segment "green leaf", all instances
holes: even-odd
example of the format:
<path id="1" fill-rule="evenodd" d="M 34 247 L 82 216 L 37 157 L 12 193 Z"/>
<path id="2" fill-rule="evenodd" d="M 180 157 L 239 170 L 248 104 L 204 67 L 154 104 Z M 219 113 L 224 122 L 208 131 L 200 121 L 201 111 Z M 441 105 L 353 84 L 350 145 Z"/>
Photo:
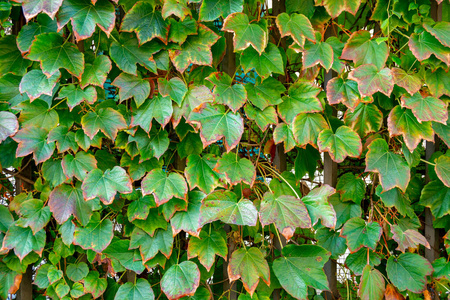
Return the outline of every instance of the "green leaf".
<path id="1" fill-rule="evenodd" d="M 408 45 L 411 51 L 418 60 L 422 61 L 429 58 L 433 54 L 442 61 L 448 66 L 450 65 L 450 49 L 444 46 L 432 35 L 426 31 L 422 31 L 421 33 L 413 33 L 410 37 Z"/>
<path id="2" fill-rule="evenodd" d="M 314 83 L 305 81 L 298 81 L 291 86 L 288 91 L 289 96 L 283 97 L 283 102 L 278 105 L 278 112 L 281 118 L 287 123 L 291 123 L 295 117 L 302 113 L 310 113 L 319 112 L 323 111 L 323 107 L 320 101 L 317 96 L 320 92 L 320 88 L 315 85 Z"/>
<path id="3" fill-rule="evenodd" d="M 67 265 L 66 272 L 66 273 L 70 280 L 76 282 L 80 281 L 85 278 L 88 274 L 89 273 L 89 269 L 86 263 L 84 262 L 78 262 L 80 263 L 71 264 Z"/>
<path id="4" fill-rule="evenodd" d="M 121 73 L 111 84 L 119 88 L 119 97 L 121 102 L 133 97 L 135 101 L 137 108 L 141 106 L 148 97 L 150 93 L 150 85 L 148 81 L 136 76 L 131 75 L 126 73 Z"/>
<path id="5" fill-rule="evenodd" d="M 237 153 L 225 153 L 219 160 L 215 169 L 218 172 L 225 175 L 228 182 L 233 185 L 242 182 L 246 183 L 252 186 L 256 178 L 256 169 L 252 162 L 245 158 L 240 158 Z"/>
<path id="6" fill-rule="evenodd" d="M 84 287 L 81 283 L 77 282 L 73 284 L 70 291 L 70 296 L 74 298 L 79 298 L 84 295 L 85 295 L 84 288 Z"/>
<path id="7" fill-rule="evenodd" d="M 56 145 L 58 149 L 58 153 L 62 153 L 68 151 L 69 149 L 75 152 L 78 150 L 78 145 L 76 141 L 75 140 L 75 134 L 76 133 L 67 131 L 69 130 L 67 126 L 61 125 L 51 130 L 48 136 L 48 142 L 56 142 Z"/>
<path id="8" fill-rule="evenodd" d="M 35 235 L 45 227 L 50 220 L 51 214 L 49 207 L 44 205 L 43 201 L 35 199 L 31 199 L 24 202 L 20 205 L 19 213 L 21 216 L 15 223 L 16 226 L 24 227 L 30 227 L 34 235 Z"/>
<path id="9" fill-rule="evenodd" d="M 432 213 L 435 218 L 440 218 L 450 213 L 450 189 L 443 184 L 440 180 L 435 180 L 428 183 L 423 189 L 421 193 L 420 200 L 419 204 L 430 208 Z"/>
<path id="10" fill-rule="evenodd" d="M 407 72 L 402 69 L 398 68 L 393 68 L 392 67 L 391 72 L 393 76 L 395 84 L 405 89 L 411 95 L 413 95 L 419 91 L 422 86 L 422 83 L 420 79 L 414 74 L 410 74 L 406 73 Z M 407 97 L 407 95 L 404 95 L 403 98 Z"/>
<path id="11" fill-rule="evenodd" d="M 8 207 L 2 204 L 1 206 L 0 204 L 0 232 L 7 232 L 9 227 L 14 223 L 14 219 L 9 211 Z"/>
<path id="12" fill-rule="evenodd" d="M 450 22 L 441 21 L 437 22 L 432 26 L 430 25 L 432 24 L 424 23 L 423 26 L 426 31 L 427 31 L 440 41 L 444 46 L 449 47 L 450 47 L 450 40 L 447 34 L 447 32 L 450 28 Z"/>
<path id="13" fill-rule="evenodd" d="M 296 143 L 293 131 L 293 126 L 292 124 L 288 124 L 281 122 L 276 127 L 273 134 L 273 139 L 275 144 L 280 144 L 278 143 L 284 142 L 284 146 L 285 152 L 289 152 L 291 150 L 296 146 L 297 146 L 297 141 Z"/>
<path id="14" fill-rule="evenodd" d="M 136 219 L 133 222 L 136 226 L 151 236 L 153 236 L 155 231 L 159 228 L 166 230 L 168 225 L 162 214 L 160 214 L 157 208 L 152 208 L 151 210 L 150 208 L 148 215 L 145 220 Z M 153 200 L 152 207 L 155 206 L 155 205 Z"/>
<path id="15" fill-rule="evenodd" d="M 118 40 L 111 43 L 110 50 L 110 57 L 122 71 L 137 76 L 137 64 L 139 64 L 148 70 L 154 73 L 157 73 L 156 63 L 153 58 L 153 54 L 159 51 L 163 46 L 159 43 L 153 42 L 139 46 L 138 40 L 134 36 L 133 34 L 127 33 L 121 33 Z"/>
<path id="16" fill-rule="evenodd" d="M 108 246 L 102 253 L 105 254 L 108 258 L 117 260 L 124 267 L 128 270 L 130 270 L 138 274 L 140 274 L 144 271 L 145 267 L 141 258 L 140 254 L 138 250 L 129 250 L 130 246 L 130 240 L 122 240 L 118 238 L 114 238 Z"/>
<path id="17" fill-rule="evenodd" d="M 141 160 L 145 160 L 150 159 L 154 157 L 158 159 L 165 153 L 169 146 L 170 142 L 168 136 L 168 132 L 164 130 L 158 130 L 155 128 L 150 131 L 150 134 L 149 134 L 141 130 L 137 131 L 134 137 L 130 136 L 128 140 L 131 142 L 136 142 L 138 146 L 140 155 L 141 155 Z"/>
<path id="18" fill-rule="evenodd" d="M 268 285 L 270 285 L 270 272 L 268 264 L 259 248 L 252 247 L 250 248 L 242 248 L 237 250 L 232 253 L 228 266 L 228 276 L 231 282 L 241 278 L 245 289 L 252 296 L 259 282 L 260 278 Z"/>
<path id="19" fill-rule="evenodd" d="M 65 42 L 63 37 L 57 33 L 45 33 L 36 37 L 32 44 L 27 58 L 40 62 L 43 73 L 50 76 L 62 68 L 66 69 L 71 74 L 80 79 L 84 68 L 84 56 L 74 44 Z"/>
<path id="20" fill-rule="evenodd" d="M 212 57 L 211 47 L 220 37 L 214 32 L 203 24 L 199 24 L 198 33 L 197 35 L 192 35 L 188 36 L 185 42 L 181 45 L 179 50 L 169 50 L 169 56 L 172 62 L 178 71 L 182 73 L 187 69 L 190 64 L 211 66 L 213 61 L 213 55 Z"/>
<path id="21" fill-rule="evenodd" d="M 337 192 L 341 194 L 341 201 L 351 201 L 355 203 L 360 204 L 364 197 L 365 193 L 365 189 L 366 189 L 364 181 L 360 178 L 356 178 L 353 173 L 346 173 L 340 177 L 336 188 Z"/>
<path id="22" fill-rule="evenodd" d="M 327 290 L 329 289 L 326 275 L 323 270 L 323 266 L 329 259 L 330 253 L 320 246 L 312 245 L 287 245 L 282 250 L 283 256 L 277 259 L 273 262 L 273 270 L 282 287 L 292 296 L 298 299 L 308 299 L 308 286 L 309 286 L 322 290 Z"/>
<path id="23" fill-rule="evenodd" d="M 404 159 L 399 155 L 389 151 L 389 147 L 385 140 L 381 139 L 375 139 L 368 147 L 369 151 L 366 155 L 366 171 L 376 172 L 380 174 L 380 179 L 383 191 L 387 191 L 395 187 L 398 187 L 405 192 L 410 179 L 410 170 L 408 165 Z"/>
<path id="24" fill-rule="evenodd" d="M 279 49 L 273 43 L 269 43 L 263 52 L 259 52 L 253 48 L 248 48 L 243 51 L 241 55 L 240 60 L 242 66 L 245 73 L 247 73 L 254 69 L 259 76 L 263 79 L 268 78 L 272 73 L 284 74 L 283 60 Z"/>
<path id="25" fill-rule="evenodd" d="M 204 229 L 200 234 L 199 238 L 193 237 L 190 238 L 187 251 L 188 251 L 188 258 L 190 259 L 198 256 L 200 263 L 209 271 L 214 264 L 216 255 L 226 259 L 228 251 L 227 242 L 222 234 L 216 231 L 208 233 Z"/>
<path id="26" fill-rule="evenodd" d="M 448 187 L 450 187 L 450 156 L 448 155 L 441 155 L 435 162 L 435 168 L 436 174 L 441 181 Z"/>
<path id="27" fill-rule="evenodd" d="M 364 268 L 361 279 L 358 292 L 358 296 L 362 299 L 383 299 L 385 288 L 385 282 L 382 274 L 376 269 L 372 269 L 371 265 L 366 265 Z"/>
<path id="28" fill-rule="evenodd" d="M 262 225 L 265 226 L 274 223 L 282 235 L 288 240 L 293 236 L 297 227 L 304 228 L 311 228 L 311 219 L 308 213 L 308 211 L 304 203 L 299 199 L 295 197 L 287 195 L 276 196 L 272 193 L 266 192 L 261 202 L 260 213 L 260 220 Z"/>
<path id="29" fill-rule="evenodd" d="M 215 103 L 224 104 L 231 108 L 232 111 L 235 112 L 246 102 L 247 98 L 247 92 L 242 84 L 232 84 L 232 78 L 228 74 L 224 73 L 220 73 L 216 72 L 211 74 L 207 79 L 214 85 L 214 93 Z"/>
<path id="30" fill-rule="evenodd" d="M 22 261 L 24 257 L 28 255 L 32 250 L 41 256 L 45 245 L 46 235 L 45 229 L 33 234 L 32 229 L 28 227 L 24 228 L 14 225 L 12 225 L 7 231 L 3 241 L 2 249 L 13 249 L 16 256 Z"/>
<path id="31" fill-rule="evenodd" d="M 434 270 L 433 277 L 436 278 L 444 278 L 448 280 L 449 280 L 450 276 L 450 265 L 445 258 L 446 257 L 441 257 L 432 262 L 432 265 Z"/>
<path id="32" fill-rule="evenodd" d="M 323 129 L 327 129 L 328 125 L 322 115 L 317 113 L 304 113 L 296 116 L 293 121 L 293 130 L 294 138 L 298 145 L 298 146 L 302 147 L 309 144 L 316 147 L 317 141 L 319 134 Z"/>
<path id="33" fill-rule="evenodd" d="M 202 105 L 199 109 L 191 114 L 189 120 L 190 123 L 197 124 L 201 127 L 201 137 L 204 147 L 205 147 L 217 141 L 223 137 L 226 151 L 228 152 L 237 146 L 244 130 L 243 120 L 240 114 L 226 111 L 224 106 L 220 105 L 212 105 L 208 103 Z"/>
<path id="34" fill-rule="evenodd" d="M 76 227 L 74 234 L 74 239 L 73 244 L 78 245 L 85 250 L 89 249 L 94 251 L 100 254 L 109 245 L 113 237 L 113 223 L 108 219 L 101 220 L 99 213 L 95 212 L 91 217 L 89 223 L 84 227 Z"/>
<path id="35" fill-rule="evenodd" d="M 0 77 L 0 88 L 2 89 L 2 93 L 0 95 L 0 101 L 4 101 L 9 103 L 10 105 L 14 106 L 28 99 L 27 95 L 21 93 L 19 89 L 20 82 L 22 78 L 21 76 L 17 76 L 10 73 Z"/>
<path id="36" fill-rule="evenodd" d="M 68 220 L 71 215 L 75 216 L 77 219 L 83 226 L 87 224 L 92 214 L 93 206 L 94 201 L 85 201 L 83 197 L 82 192 L 79 185 L 75 187 L 65 184 L 58 186 L 50 193 L 49 198 L 49 203 L 48 203 L 50 210 L 53 214 L 53 216 L 59 224 L 62 224 Z"/>
<path id="37" fill-rule="evenodd" d="M 144 1 L 138 1 L 126 14 L 121 25 L 121 31 L 131 32 L 135 32 L 139 40 L 139 44 L 143 44 L 155 38 L 160 39 L 163 43 L 167 44 L 167 42 L 169 31 L 169 24 L 168 20 L 164 20 L 160 11 L 156 11 L 151 3 Z"/>
<path id="38" fill-rule="evenodd" d="M 61 282 L 56 286 L 55 291 L 58 296 L 58 297 L 62 298 L 67 295 L 70 291 L 70 287 L 64 282 Z"/>
<path id="39" fill-rule="evenodd" d="M 96 271 L 90 271 L 88 275 L 84 280 L 84 290 L 86 293 L 90 293 L 94 298 L 97 298 L 101 296 L 105 291 L 107 287 L 107 282 L 106 278 L 101 278 L 99 277 L 99 273 Z"/>
<path id="40" fill-rule="evenodd" d="M 331 253 L 331 258 L 336 259 L 345 253 L 347 248 L 345 238 L 340 237 L 339 232 L 331 229 L 325 228 L 321 228 L 317 230 L 315 235 L 317 240 L 317 245 L 329 250 Z"/>
<path id="41" fill-rule="evenodd" d="M 360 97 L 357 82 L 347 79 L 345 80 L 339 77 L 335 77 L 328 82 L 327 87 L 327 98 L 328 102 L 332 105 L 340 103 L 344 104 L 352 113 L 361 101 Z"/>
<path id="42" fill-rule="evenodd" d="M 17 47 L 16 42 L 16 37 L 12 35 L 6 35 L 0 39 L 0 75 L 2 76 L 9 73 L 22 76 L 26 74 L 27 68 L 31 65 L 31 61 L 27 59 L 23 58 L 21 53 Z"/>
<path id="43" fill-rule="evenodd" d="M 225 0 L 227 1 L 219 0 L 206 0 L 201 2 L 203 3 L 200 8 L 199 15 L 200 20 L 205 21 L 213 21 L 222 16 L 225 18 L 229 15 L 234 13 L 241 12 L 243 8 L 244 1 L 240 0 Z"/>
<path id="44" fill-rule="evenodd" d="M 55 187 L 63 183 L 68 180 L 68 179 L 64 173 L 61 163 L 61 159 L 50 159 L 46 161 L 45 161 L 42 166 L 42 175 L 45 180 L 53 187 Z"/>
<path id="45" fill-rule="evenodd" d="M 420 123 L 428 121 L 435 121 L 441 123 L 445 125 L 448 118 L 448 112 L 447 108 L 448 104 L 437 98 L 431 96 L 423 97 L 420 93 L 416 93 L 412 96 L 404 95 L 401 99 L 401 106 L 411 109 L 414 115 Z"/>
<path id="46" fill-rule="evenodd" d="M 398 246 L 396 249 L 404 253 L 408 248 L 416 248 L 420 244 L 424 245 L 426 248 L 430 249 L 430 246 L 426 238 L 416 230 L 412 229 L 402 230 L 400 226 L 396 225 L 391 225 L 391 232 L 393 235 L 393 239 L 397 242 Z"/>
<path id="47" fill-rule="evenodd" d="M 407 109 L 402 109 L 400 105 L 395 106 L 389 114 L 388 121 L 387 120 L 389 131 L 391 136 L 402 135 L 405 143 L 411 153 L 418 145 L 421 142 L 422 138 L 429 141 L 434 141 L 434 134 L 433 130 L 431 126 L 431 122 L 419 122 L 416 118 L 411 110 Z"/>
<path id="48" fill-rule="evenodd" d="M 67 98 L 67 104 L 71 112 L 73 108 L 85 101 L 90 104 L 94 104 L 97 100 L 97 92 L 95 88 L 91 86 L 86 87 L 88 88 L 82 89 L 77 86 L 71 84 L 66 86 L 62 87 L 58 95 L 61 98 Z"/>
<path id="49" fill-rule="evenodd" d="M 445 125 L 436 122 L 432 122 L 432 127 L 434 131 L 445 144 L 446 144 L 448 148 L 450 144 L 450 118 L 449 118 L 446 123 Z"/>
<path id="50" fill-rule="evenodd" d="M 53 19 L 61 6 L 62 0 L 18 0 L 14 2 L 21 3 L 24 15 L 27 21 L 28 21 L 42 12 L 46 13 L 49 17 Z"/>
<path id="51" fill-rule="evenodd" d="M 189 35 L 193 35 L 197 34 L 198 25 L 196 21 L 194 19 L 188 18 L 186 19 L 177 21 L 174 19 L 170 19 L 170 21 L 169 41 L 171 41 L 181 45 L 182 44 L 184 43 Z M 171 1 L 178 1 L 176 0 L 168 0 Z M 169 2 L 167 1 L 164 3 L 166 4 Z"/>
<path id="52" fill-rule="evenodd" d="M 177 211 L 170 221 L 174 234 L 178 234 L 182 230 L 189 234 L 194 236 L 199 237 L 199 233 L 201 228 L 200 219 L 200 214 L 201 200 L 206 196 L 201 192 L 197 191 L 193 191 L 188 194 L 189 201 L 187 211 Z"/>
<path id="53" fill-rule="evenodd" d="M 411 206 L 409 197 L 398 188 L 394 188 L 388 191 L 383 192 L 383 188 L 380 184 L 376 189 L 376 195 L 379 196 L 386 207 L 395 207 L 400 214 L 404 216 L 414 216 L 414 211 Z"/>
<path id="54" fill-rule="evenodd" d="M 130 282 L 126 282 L 126 283 L 120 286 L 114 298 L 118 300 L 124 299 L 137 300 L 147 299 L 152 300 L 154 299 L 154 294 L 152 289 L 148 281 L 142 278 L 138 278 L 135 283 Z"/>
<path id="55" fill-rule="evenodd" d="M 142 195 L 154 194 L 156 205 L 158 206 L 169 201 L 173 197 L 181 198 L 186 200 L 188 190 L 186 182 L 184 178 L 179 173 L 174 173 L 166 174 L 163 170 L 159 169 L 155 169 L 148 173 L 142 182 Z"/>
<path id="56" fill-rule="evenodd" d="M 16 157 L 22 157 L 27 155 L 33 153 L 33 157 L 36 163 L 40 163 L 45 161 L 49 159 L 53 153 L 55 149 L 55 143 L 53 142 L 48 143 L 47 140 L 48 133 L 45 129 L 32 126 L 21 129 L 17 132 L 13 138 L 19 145 L 18 145 L 16 153 Z"/>
<path id="57" fill-rule="evenodd" d="M 244 50 L 251 45 L 257 52 L 261 55 L 266 47 L 268 41 L 268 37 L 266 32 L 260 25 L 256 24 L 250 24 L 247 14 L 237 12 L 233 14 L 227 16 L 223 24 L 222 30 L 225 31 L 234 33 L 233 42 L 234 47 L 234 51 Z"/>
<path id="58" fill-rule="evenodd" d="M 355 109 L 354 111 L 347 110 L 344 116 L 344 120 L 345 124 L 358 133 L 361 138 L 363 138 L 372 132 L 377 132 L 381 127 L 383 119 L 383 115 L 376 105 L 369 103 L 370 104 L 360 103 Z"/>
<path id="59" fill-rule="evenodd" d="M 200 281 L 200 272 L 197 266 L 194 262 L 189 261 L 185 261 L 178 264 L 172 265 L 164 274 L 161 280 L 161 288 L 164 293 L 169 300 L 176 299 L 186 296 L 193 296 L 199 285 Z"/>
<path id="60" fill-rule="evenodd" d="M 81 122 L 84 131 L 89 138 L 93 139 L 100 129 L 108 138 L 114 141 L 117 135 L 117 131 L 127 128 L 127 124 L 122 114 L 115 110 L 109 107 L 105 108 L 102 108 L 95 112 L 91 111 L 87 113 L 82 117 Z"/>
<path id="61" fill-rule="evenodd" d="M 245 105 L 244 110 L 246 114 L 249 119 L 254 121 L 263 132 L 270 126 L 268 125 L 274 125 L 278 123 L 278 116 L 274 107 L 266 107 L 263 111 L 258 108 L 248 103 L 248 104 Z"/>
<path id="62" fill-rule="evenodd" d="M 344 262 L 355 275 L 363 275 L 363 270 L 366 265 L 370 265 L 371 267 L 378 266 L 381 262 L 381 255 L 364 247 L 354 253 L 349 254 Z"/>
<path id="63" fill-rule="evenodd" d="M 57 32 L 57 26 L 56 21 L 45 15 L 42 14 L 37 17 L 37 22 L 29 22 L 24 26 L 21 29 L 17 37 L 17 46 L 20 51 L 24 54 L 28 52 L 35 37 L 43 33 Z"/>
<path id="64" fill-rule="evenodd" d="M 75 156 L 75 157 L 70 154 L 66 154 L 62 161 L 62 167 L 65 173 L 68 178 L 76 177 L 78 180 L 83 181 L 89 171 L 95 169 L 97 166 L 97 162 L 95 158 L 92 154 L 80 151 Z"/>
<path id="65" fill-rule="evenodd" d="M 150 208 L 152 208 L 156 206 L 155 201 L 154 203 L 154 198 L 151 194 L 147 196 L 140 197 L 137 199 L 132 201 L 129 206 L 127 212 L 127 214 L 129 222 L 131 222 L 137 219 L 140 220 L 146 220 L 149 213 Z"/>
<path id="66" fill-rule="evenodd" d="M 166 79 L 162 78 L 158 78 L 158 90 L 160 94 L 164 97 L 170 96 L 171 99 L 179 105 L 181 105 L 184 98 L 188 90 L 185 83 L 178 77 L 174 77 L 167 81 Z"/>
<path id="67" fill-rule="evenodd" d="M 95 30 L 96 25 L 105 32 L 108 37 L 114 28 L 115 20 L 115 10 L 113 4 L 106 0 L 98 0 L 94 1 L 84 0 L 64 0 L 63 4 L 57 16 L 58 26 L 59 29 L 63 28 L 70 20 L 71 22 L 75 36 L 78 41 L 86 39 L 92 36 Z"/>
<path id="68" fill-rule="evenodd" d="M 389 97 L 393 90 L 394 86 L 393 77 L 389 68 L 384 68 L 379 70 L 375 65 L 371 64 L 366 64 L 358 67 L 350 72 L 348 78 L 353 80 L 358 83 L 358 89 L 362 97 L 372 96 L 375 92 L 380 92 L 384 94 Z"/>
<path id="69" fill-rule="evenodd" d="M 326 184 L 314 189 L 301 199 L 304 204 L 305 204 L 311 218 L 312 226 L 316 224 L 319 218 L 322 220 L 322 224 L 327 227 L 331 228 L 335 228 L 336 222 L 336 214 L 332 206 L 328 201 L 328 197 L 335 193 L 335 189 L 330 186 Z"/>
<path id="70" fill-rule="evenodd" d="M 35 274 L 34 281 L 33 283 L 39 287 L 40 289 L 44 289 L 49 287 L 50 283 L 48 277 L 48 272 L 51 265 L 49 264 L 42 264 L 37 270 Z"/>
<path id="71" fill-rule="evenodd" d="M 355 32 L 351 35 L 344 48 L 340 59 L 351 60 L 355 63 L 355 67 L 367 64 L 374 64 L 374 69 L 381 70 L 384 66 L 389 54 L 389 50 L 387 45 L 385 42 L 377 43 L 375 39 L 372 39 L 369 31 L 365 30 L 362 30 Z"/>
<path id="72" fill-rule="evenodd" d="M 238 201 L 236 194 L 226 190 L 220 190 L 210 194 L 202 200 L 202 205 L 200 209 L 200 215 L 201 213 L 200 221 L 202 225 L 218 220 L 228 224 L 241 225 L 255 226 L 258 218 L 258 213 L 253 203 L 247 199 L 242 199 Z"/>
<path id="73" fill-rule="evenodd" d="M 81 88 L 85 88 L 89 85 L 97 86 L 102 88 L 107 78 L 108 73 L 111 71 L 112 65 L 110 59 L 105 55 L 100 55 L 95 58 L 92 64 L 86 62 L 85 66 L 84 71 L 82 75 L 80 84 Z"/>
<path id="74" fill-rule="evenodd" d="M 334 58 L 333 52 L 333 48 L 326 42 L 322 42 L 321 39 L 322 37 L 320 33 L 316 33 L 316 39 L 315 43 L 310 41 L 306 41 L 303 52 L 302 61 L 304 69 L 316 66 L 318 64 L 322 65 L 322 67 L 328 71 L 332 67 Z"/>
<path id="75" fill-rule="evenodd" d="M 366 247 L 374 250 L 381 236 L 382 230 L 381 226 L 376 222 L 367 222 L 359 217 L 355 217 L 347 221 L 343 227 L 341 231 L 341 236 L 347 238 L 347 243 L 349 250 L 353 253 L 357 251 L 363 247 Z"/>
<path id="76" fill-rule="evenodd" d="M 309 177 L 312 181 L 315 175 L 314 174 L 316 170 L 318 160 L 321 160 L 321 156 L 318 150 L 311 146 L 312 145 L 308 145 L 304 148 L 297 148 L 297 154 L 294 165 L 295 175 L 298 180 L 302 179 L 307 173 Z M 274 136 L 276 131 L 278 129 L 275 129 Z"/>
<path id="77" fill-rule="evenodd" d="M 128 194 L 132 192 L 132 184 L 130 179 L 125 170 L 119 166 L 115 166 L 113 169 L 103 172 L 99 169 L 94 169 L 88 173 L 81 187 L 85 200 L 93 199 L 97 197 L 106 205 L 110 204 L 112 203 L 117 192 L 124 194 Z"/>
<path id="78" fill-rule="evenodd" d="M 47 276 L 49 280 L 49 283 L 53 285 L 54 284 L 60 280 L 63 276 L 63 274 L 62 270 L 57 269 L 55 266 L 51 266 L 49 269 Z"/>
<path id="79" fill-rule="evenodd" d="M 404 253 L 395 258 L 394 256 L 390 256 L 387 262 L 386 271 L 391 282 L 401 291 L 408 290 L 414 293 L 419 293 L 426 289 L 427 276 L 431 275 L 433 271 L 431 264 L 423 257 L 418 254 L 412 253 Z"/>
<path id="80" fill-rule="evenodd" d="M 34 69 L 27 73 L 23 76 L 19 87 L 20 93 L 26 93 L 30 99 L 32 101 L 38 98 L 43 95 L 52 96 L 52 92 L 60 78 L 61 74 L 58 69 L 48 78 L 42 71 L 38 69 Z"/>
<path id="81" fill-rule="evenodd" d="M 142 259 L 144 263 L 153 258 L 157 255 L 158 251 L 162 253 L 167 259 L 172 255 L 173 241 L 174 241 L 171 228 L 169 226 L 168 230 L 159 229 L 154 233 L 154 237 L 150 235 L 141 229 L 140 228 L 136 228 L 132 231 L 129 249 L 134 249 L 139 247 Z"/>
<path id="82" fill-rule="evenodd" d="M 12 113 L 5 111 L 0 111 L 0 143 L 2 142 L 7 138 L 14 135 L 19 129 L 19 124 L 16 116 Z"/>
<path id="83" fill-rule="evenodd" d="M 346 11 L 352 14 L 352 15 L 356 15 L 357 12 L 361 2 L 361 0 L 342 0 L 338 1 L 328 0 L 323 0 L 319 1 L 316 1 L 316 3 L 324 6 L 327 12 L 333 19 L 338 17 L 343 11 Z"/>
<path id="84" fill-rule="evenodd" d="M 184 20 L 186 16 L 190 16 L 191 15 L 191 11 L 190 10 L 184 1 L 180 0 L 169 0 L 164 2 L 164 5 L 162 9 L 162 17 L 165 19 L 172 15 L 174 15 L 181 19 L 182 22 Z"/>
<path id="85" fill-rule="evenodd" d="M 355 132 L 350 128 L 346 126 L 342 126 L 337 129 L 335 133 L 330 129 L 326 129 L 320 132 L 317 142 L 320 152 L 329 152 L 330 156 L 335 162 L 340 163 L 344 161 L 347 156 L 352 157 L 359 157 L 362 151 L 362 147 L 361 140 L 356 132 Z"/>
<path id="86" fill-rule="evenodd" d="M 219 178 L 220 178 L 218 173 L 213 170 L 217 162 L 217 158 L 211 154 L 207 154 L 202 156 L 196 155 L 189 155 L 186 162 L 185 176 L 189 184 L 190 190 L 193 190 L 196 186 L 202 191 L 207 194 L 213 192 L 216 187 L 220 186 Z"/>
<path id="87" fill-rule="evenodd" d="M 276 23 L 280 31 L 281 37 L 287 36 L 291 36 L 294 41 L 300 46 L 304 45 L 306 38 L 312 42 L 316 42 L 314 31 L 311 24 L 309 20 L 305 15 L 296 13 L 289 15 L 286 13 L 280 13 L 276 19 Z"/>
<path id="88" fill-rule="evenodd" d="M 261 77 L 258 77 L 255 84 L 251 83 L 247 83 L 245 86 L 247 93 L 248 100 L 257 107 L 262 110 L 271 105 L 276 105 L 281 104 L 282 100 L 280 95 L 286 91 L 286 89 L 283 84 L 274 78 L 270 77 L 262 81 Z"/>
<path id="89" fill-rule="evenodd" d="M 173 111 L 171 98 L 158 95 L 151 99 L 147 99 L 140 107 L 133 112 L 131 126 L 134 126 L 138 125 L 147 132 L 149 132 L 152 126 L 152 120 L 155 119 L 163 127 L 168 124 L 171 118 Z"/>

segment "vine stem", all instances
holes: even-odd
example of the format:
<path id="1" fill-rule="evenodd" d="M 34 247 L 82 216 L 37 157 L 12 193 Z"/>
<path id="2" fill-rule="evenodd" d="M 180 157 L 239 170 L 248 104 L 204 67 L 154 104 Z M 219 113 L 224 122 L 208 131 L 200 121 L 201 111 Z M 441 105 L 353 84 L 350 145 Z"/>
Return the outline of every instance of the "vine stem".
<path id="1" fill-rule="evenodd" d="M 421 158 L 420 161 L 421 161 L 432 166 L 436 167 L 436 164 L 430 162 Z"/>
<path id="2" fill-rule="evenodd" d="M 297 198 L 300 199 L 301 199 L 301 198 L 296 191 L 286 179 L 280 174 L 276 171 L 274 169 L 265 167 L 262 165 L 267 170 L 268 170 L 278 177 L 282 179 L 289 187 L 294 193 Z"/>

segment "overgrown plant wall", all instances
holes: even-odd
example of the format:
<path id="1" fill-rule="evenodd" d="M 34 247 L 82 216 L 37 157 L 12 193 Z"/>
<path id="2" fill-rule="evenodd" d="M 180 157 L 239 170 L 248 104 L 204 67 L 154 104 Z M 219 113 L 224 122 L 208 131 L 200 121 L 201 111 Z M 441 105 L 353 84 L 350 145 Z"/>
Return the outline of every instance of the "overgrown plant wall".
<path id="1" fill-rule="evenodd" d="M 450 291 L 450 167 L 448 105 L 450 94 L 450 5 L 448 0 L 286 0 L 263 2 L 251 0 L 141 0 L 0 0 L 0 193 L 0 298 L 35 299 L 298 299 L 349 298 L 376 299 L 448 299 Z M 323 268 L 331 259 L 339 274 Z"/>

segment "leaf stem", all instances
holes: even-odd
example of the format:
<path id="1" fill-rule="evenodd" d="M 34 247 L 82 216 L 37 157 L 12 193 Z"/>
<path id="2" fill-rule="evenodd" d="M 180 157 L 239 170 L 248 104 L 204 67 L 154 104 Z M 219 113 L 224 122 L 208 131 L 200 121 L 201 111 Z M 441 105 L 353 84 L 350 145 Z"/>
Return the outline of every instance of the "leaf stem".
<path id="1" fill-rule="evenodd" d="M 421 161 L 432 166 L 436 167 L 436 164 L 430 162 L 421 158 L 420 161 Z"/>

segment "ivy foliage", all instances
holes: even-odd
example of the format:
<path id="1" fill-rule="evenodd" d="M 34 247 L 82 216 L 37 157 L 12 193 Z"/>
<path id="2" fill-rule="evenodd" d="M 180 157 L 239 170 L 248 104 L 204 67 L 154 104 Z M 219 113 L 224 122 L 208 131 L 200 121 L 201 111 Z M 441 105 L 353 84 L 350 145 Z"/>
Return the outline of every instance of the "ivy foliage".
<path id="1" fill-rule="evenodd" d="M 320 299 L 331 289 L 323 268 L 330 259 L 345 258 L 336 294 L 364 299 L 447 298 L 450 287 L 450 131 L 448 108 L 450 93 L 450 3 L 446 0 L 340 0 L 296 0 L 276 1 L 230 0 L 0 0 L 0 298 L 16 293 L 28 268 L 33 271 L 33 299 L 237 299 L 302 299 Z M 439 237 L 432 245 L 424 235 L 431 227 Z M 324 178 L 332 169 L 337 171 L 337 183 Z M 438 253 L 431 260 L 428 248 Z"/>

